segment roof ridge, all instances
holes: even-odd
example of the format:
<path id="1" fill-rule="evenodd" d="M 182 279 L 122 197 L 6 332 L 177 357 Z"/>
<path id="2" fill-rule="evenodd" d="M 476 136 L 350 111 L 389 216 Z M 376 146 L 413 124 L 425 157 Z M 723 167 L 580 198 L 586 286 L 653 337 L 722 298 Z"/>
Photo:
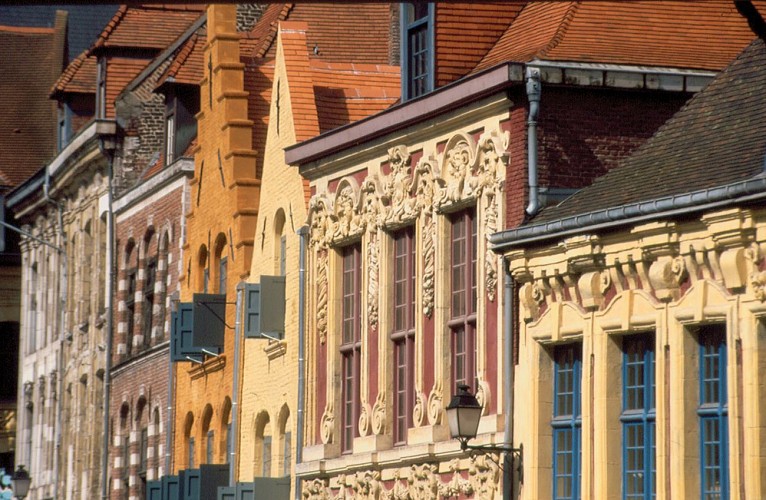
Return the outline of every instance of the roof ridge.
<path id="1" fill-rule="evenodd" d="M 125 15 L 128 9 L 128 5 L 124 4 L 120 6 L 101 32 L 96 41 L 88 50 L 89 54 L 95 48 L 103 46 L 110 35 L 114 30 Z"/>
<path id="2" fill-rule="evenodd" d="M 51 97 L 60 91 L 62 91 L 71 80 L 76 72 L 82 65 L 88 56 L 89 49 L 86 49 L 72 60 L 66 67 L 54 83 L 49 93 L 49 97 Z"/>
<path id="3" fill-rule="evenodd" d="M 541 50 L 539 52 L 537 56 L 539 58 L 544 57 L 557 46 L 559 45 L 564 38 L 577 11 L 581 0 L 576 0 L 569 7 L 563 17 L 561 22 L 554 35 L 546 46 Z"/>

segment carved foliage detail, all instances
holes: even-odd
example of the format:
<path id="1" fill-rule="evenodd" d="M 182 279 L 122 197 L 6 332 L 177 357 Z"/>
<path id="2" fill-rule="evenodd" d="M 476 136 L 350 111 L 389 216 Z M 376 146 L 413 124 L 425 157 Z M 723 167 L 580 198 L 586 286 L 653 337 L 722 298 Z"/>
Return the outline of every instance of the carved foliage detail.
<path id="1" fill-rule="evenodd" d="M 326 342 L 328 322 L 328 257 L 326 248 L 318 251 L 317 260 L 317 276 L 316 280 L 317 298 L 317 320 L 316 325 L 319 338 L 321 345 Z"/>

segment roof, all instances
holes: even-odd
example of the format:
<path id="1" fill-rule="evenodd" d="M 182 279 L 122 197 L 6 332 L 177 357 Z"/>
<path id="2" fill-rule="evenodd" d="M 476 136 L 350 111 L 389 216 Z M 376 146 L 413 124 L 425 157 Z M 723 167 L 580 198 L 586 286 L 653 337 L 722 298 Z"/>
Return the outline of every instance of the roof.
<path id="1" fill-rule="evenodd" d="M 0 107 L 3 111 L 0 115 L 0 184 L 7 186 L 17 186 L 46 163 L 55 153 L 56 121 L 56 106 L 47 96 L 63 65 L 63 47 L 56 47 L 56 40 L 63 40 L 54 29 L 16 28 L 0 27 Z M 37 64 L 28 64 L 33 60 Z"/>
<path id="2" fill-rule="evenodd" d="M 389 22 L 391 18 L 391 4 L 385 3 L 278 3 L 270 5 L 245 39 L 243 54 L 252 57 L 275 57 L 278 22 L 287 20 L 307 23 L 309 27 L 306 40 L 306 46 L 309 51 L 309 58 L 329 61 L 371 63 L 388 63 L 390 54 L 389 39 Z"/>
<path id="3" fill-rule="evenodd" d="M 175 57 L 164 73 L 159 79 L 155 88 L 160 88 L 165 82 L 172 83 L 198 85 L 204 74 L 204 46 L 206 43 L 206 26 L 202 26 L 180 46 Z"/>
<path id="4" fill-rule="evenodd" d="M 50 92 L 51 98 L 61 93 L 95 93 L 97 73 L 97 58 L 94 56 L 89 56 L 87 49 L 72 60 L 54 84 Z"/>
<path id="5" fill-rule="evenodd" d="M 747 179 L 764 173 L 764 161 L 766 148 L 766 48 L 759 38 L 743 52 L 701 92 L 697 94 L 641 147 L 620 165 L 557 206 L 546 209 L 531 221 L 532 225 L 628 204 L 703 190 Z"/>
<path id="6" fill-rule="evenodd" d="M 400 68 L 396 66 L 360 64 L 327 63 L 323 61 L 311 61 L 310 65 L 320 133 L 336 128 L 361 119 L 383 110 L 397 102 L 401 94 L 400 75 Z"/>
<path id="7" fill-rule="evenodd" d="M 103 30 L 91 48 L 91 52 L 104 48 L 115 47 L 121 47 L 155 49 L 164 49 L 172 43 L 204 13 L 205 5 L 188 5 L 174 4 L 172 5 L 147 5 L 121 6 Z"/>
<path id="8" fill-rule="evenodd" d="M 561 2 L 530 2 L 522 10 L 511 25 L 473 71 L 479 71 L 506 61 L 527 62 L 536 60 L 639 65 L 705 70 L 720 70 L 755 37 L 730 0 L 709 0 L 703 2 L 642 0 L 637 1 Z M 755 2 L 763 13 L 766 9 L 766 2 Z"/>

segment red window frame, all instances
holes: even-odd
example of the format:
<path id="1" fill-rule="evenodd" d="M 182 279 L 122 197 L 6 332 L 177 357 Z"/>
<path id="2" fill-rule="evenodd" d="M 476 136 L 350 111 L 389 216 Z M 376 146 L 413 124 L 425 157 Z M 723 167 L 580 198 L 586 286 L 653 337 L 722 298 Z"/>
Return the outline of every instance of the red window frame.
<path id="1" fill-rule="evenodd" d="M 452 375 L 455 385 L 464 384 L 475 390 L 476 378 L 476 361 L 477 275 L 477 234 L 478 230 L 475 209 L 471 207 L 451 215 L 449 219 L 451 224 L 450 245 L 450 318 L 448 322 L 451 338 L 451 347 Z"/>
<path id="2" fill-rule="evenodd" d="M 355 244 L 341 248 L 342 264 L 341 341 L 339 350 L 341 355 L 342 375 L 342 382 L 341 447 L 342 453 L 351 453 L 353 448 L 353 440 L 357 435 L 357 423 L 360 413 L 361 343 L 361 244 Z"/>
<path id="3" fill-rule="evenodd" d="M 412 426 L 412 414 L 415 401 L 415 363 L 416 259 L 416 246 L 413 226 L 396 232 L 393 236 L 394 241 L 393 270 L 394 296 L 393 300 L 394 314 L 391 340 L 393 344 L 394 390 L 394 417 L 393 436 L 395 445 L 407 444 L 407 429 Z"/>

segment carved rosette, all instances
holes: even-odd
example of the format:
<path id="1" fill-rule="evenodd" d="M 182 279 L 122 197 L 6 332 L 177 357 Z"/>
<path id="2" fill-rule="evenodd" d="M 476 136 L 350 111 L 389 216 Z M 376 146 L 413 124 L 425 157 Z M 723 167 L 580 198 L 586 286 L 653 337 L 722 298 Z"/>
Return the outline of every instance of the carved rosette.
<path id="1" fill-rule="evenodd" d="M 500 456 L 493 453 L 491 458 L 486 455 L 476 455 L 472 456 L 468 471 L 469 476 L 469 480 L 476 498 L 487 499 L 494 498 L 495 494 L 499 489 L 499 483 L 500 477 L 498 464 L 500 460 Z"/>
<path id="2" fill-rule="evenodd" d="M 372 410 L 369 404 L 365 402 L 361 404 L 360 415 L 358 423 L 358 431 L 360 436 L 363 437 L 367 436 L 370 432 L 371 428 L 371 417 Z"/>
<path id="3" fill-rule="evenodd" d="M 331 407 L 327 407 L 324 412 L 322 416 L 321 421 L 320 436 L 323 444 L 328 444 L 332 442 L 333 438 L 335 421 L 335 417 Z"/>
<path id="4" fill-rule="evenodd" d="M 427 399 L 425 395 L 421 392 L 416 392 L 416 398 L 413 409 L 413 423 L 414 427 L 422 427 L 425 423 L 427 411 L 426 412 L 427 404 Z"/>
<path id="5" fill-rule="evenodd" d="M 317 255 L 317 263 L 316 267 L 317 273 L 316 285 L 317 289 L 317 318 L 316 327 L 321 345 L 326 342 L 328 322 L 328 257 L 327 250 L 320 250 Z"/>
<path id="6" fill-rule="evenodd" d="M 442 385 L 439 380 L 432 389 L 428 397 L 428 420 L 430 425 L 436 425 L 441 422 L 442 414 Z"/>
<path id="7" fill-rule="evenodd" d="M 372 409 L 372 432 L 376 435 L 381 435 L 385 433 L 386 429 L 385 425 L 386 421 L 386 396 L 384 392 L 380 392 L 377 397 Z"/>

